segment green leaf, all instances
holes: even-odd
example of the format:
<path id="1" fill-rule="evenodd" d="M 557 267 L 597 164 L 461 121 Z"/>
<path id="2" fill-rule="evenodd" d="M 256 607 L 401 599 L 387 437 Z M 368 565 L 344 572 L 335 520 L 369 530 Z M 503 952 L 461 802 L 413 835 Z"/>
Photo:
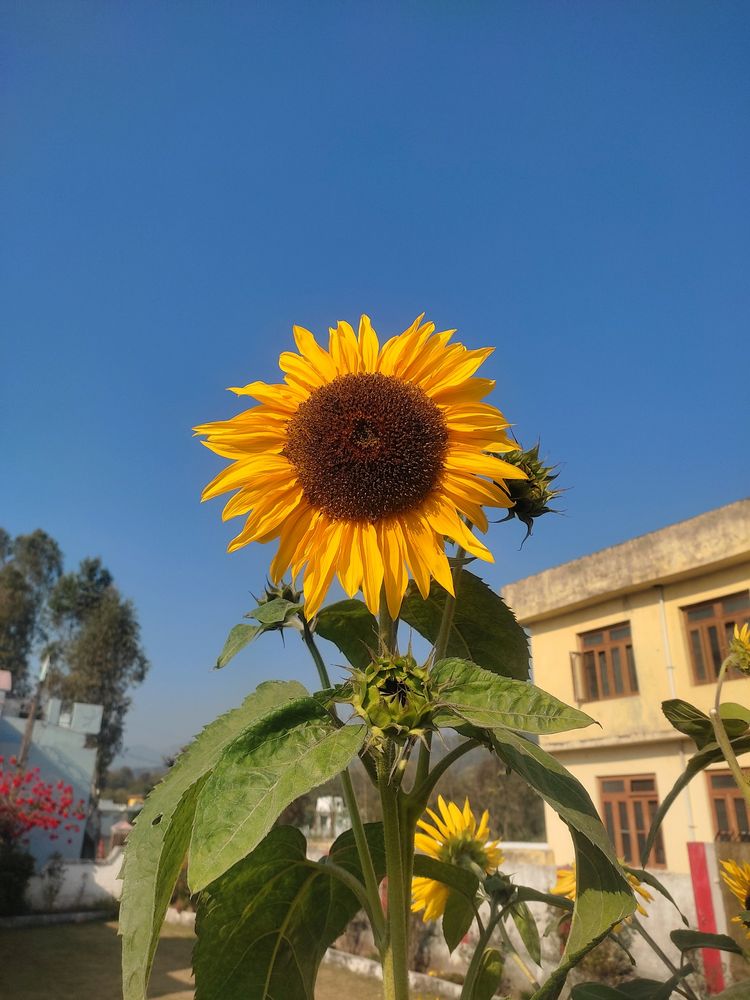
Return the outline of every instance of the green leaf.
<path id="1" fill-rule="evenodd" d="M 592 725 L 594 719 L 529 683 L 501 677 L 471 662 L 453 657 L 437 662 L 431 673 L 432 682 L 439 688 L 440 707 L 434 717 L 437 725 L 462 725 L 467 722 L 478 727 L 492 729 L 500 727 L 536 734 L 556 733 Z"/>
<path id="2" fill-rule="evenodd" d="M 263 627 L 249 624 L 238 624 L 232 628 L 216 663 L 216 670 L 225 666 L 244 648 L 260 634 L 263 632 Z"/>
<path id="3" fill-rule="evenodd" d="M 370 663 L 372 658 L 370 650 L 377 650 L 379 645 L 377 621 L 362 601 L 355 599 L 347 599 L 324 608 L 318 613 L 315 623 L 315 632 L 324 638 L 334 643 L 354 667 L 362 669 Z"/>
<path id="4" fill-rule="evenodd" d="M 282 598 L 275 598 L 270 601 L 260 605 L 246 615 L 246 617 L 252 618 L 267 626 L 284 624 L 300 612 L 302 606 Z"/>
<path id="5" fill-rule="evenodd" d="M 716 739 L 709 716 L 691 704 L 681 699 L 670 699 L 662 702 L 663 713 L 674 728 L 690 737 L 700 751 Z M 750 723 L 750 712 L 741 706 L 733 703 L 724 703 L 719 710 L 726 731 L 731 740 L 747 732 Z"/>
<path id="6" fill-rule="evenodd" d="M 541 946 L 539 934 L 536 922 L 528 906 L 525 902 L 518 900 L 511 908 L 510 913 L 523 943 L 532 959 L 537 965 L 541 965 Z"/>
<path id="7" fill-rule="evenodd" d="M 447 655 L 469 660 L 494 673 L 526 681 L 529 676 L 529 657 L 528 638 L 511 611 L 499 595 L 478 577 L 464 569 L 460 576 L 455 610 L 447 647 Z M 433 581 L 428 598 L 424 600 L 413 581 L 409 584 L 400 612 L 400 617 L 431 643 L 436 643 L 442 620 L 447 592 Z"/>
<path id="8" fill-rule="evenodd" d="M 471 994 L 471 1000 L 491 1000 L 499 986 L 503 970 L 503 957 L 497 949 L 487 949 L 482 956 L 479 969 L 476 975 Z"/>
<path id="9" fill-rule="evenodd" d="M 275 827 L 253 852 L 208 887 L 199 897 L 196 925 L 197 941 L 194 956 L 197 1000 L 258 1000 L 277 996 L 289 1000 L 312 1000 L 318 967 L 325 952 L 359 910 L 360 904 L 353 892 L 327 869 L 325 864 L 307 860 L 304 836 L 293 827 Z M 362 875 L 351 830 L 335 841 L 328 860 L 361 880 Z M 369 823 L 365 829 L 378 880 L 385 874 L 382 825 Z"/>
<path id="10" fill-rule="evenodd" d="M 715 744 L 710 744 L 690 758 L 684 771 L 660 805 L 653 819 L 641 856 L 641 864 L 646 865 L 662 822 L 667 812 L 679 794 L 695 776 L 712 763 L 724 760 L 723 751 Z M 750 736 L 741 736 L 730 741 L 735 754 L 739 755 L 750 750 Z"/>
<path id="11" fill-rule="evenodd" d="M 124 881 L 120 914 L 120 933 L 123 937 L 122 966 L 124 1000 L 144 1000 L 160 929 L 189 844 L 198 791 L 224 748 L 255 720 L 282 703 L 306 695 L 304 687 L 296 682 L 265 682 L 243 701 L 241 706 L 220 717 L 205 729 L 177 760 L 164 779 L 149 795 L 128 838 L 121 877 Z"/>
<path id="12" fill-rule="evenodd" d="M 603 853 L 617 873 L 621 882 L 626 882 L 621 873 L 613 846 L 588 793 L 581 783 L 554 758 L 535 743 L 509 730 L 497 729 L 488 734 L 489 740 L 498 756 L 544 798 L 569 826 L 578 831 Z"/>
<path id="13" fill-rule="evenodd" d="M 653 888 L 669 901 L 670 901 L 680 915 L 684 924 L 688 925 L 689 922 L 686 916 L 682 913 L 673 897 L 663 884 L 651 873 L 644 869 L 634 868 L 627 865 L 623 865 L 624 869 L 635 876 L 640 882 Z"/>
<path id="14" fill-rule="evenodd" d="M 608 857 L 579 831 L 571 829 L 576 857 L 577 888 L 571 929 L 563 958 L 585 954 L 592 942 L 598 941 L 608 930 L 634 912 L 636 904 L 631 890 L 618 864 L 613 865 Z"/>
<path id="15" fill-rule="evenodd" d="M 448 896 L 442 922 L 442 928 L 445 941 L 450 953 L 459 945 L 471 927 L 475 915 L 474 906 L 463 894 L 452 890 Z"/>
<path id="16" fill-rule="evenodd" d="M 362 746 L 366 732 L 364 725 L 339 726 L 315 698 L 303 698 L 284 706 L 249 727 L 226 748 L 201 792 L 196 813 L 190 847 L 188 879 L 192 891 L 198 891 L 216 879 L 255 848 L 271 828 L 281 811 L 296 798 L 343 771 Z"/>
<path id="17" fill-rule="evenodd" d="M 474 873 L 464 868 L 438 861 L 426 855 L 418 854 L 414 856 L 414 875 L 435 880 L 462 894 L 471 901 L 475 899 L 479 884 L 479 879 Z"/>
<path id="18" fill-rule="evenodd" d="M 741 955 L 745 954 L 742 949 L 729 935 L 717 934 L 687 929 L 689 930 L 675 930 L 670 933 L 671 940 L 681 952 L 697 948 L 707 948 L 725 951 Z"/>

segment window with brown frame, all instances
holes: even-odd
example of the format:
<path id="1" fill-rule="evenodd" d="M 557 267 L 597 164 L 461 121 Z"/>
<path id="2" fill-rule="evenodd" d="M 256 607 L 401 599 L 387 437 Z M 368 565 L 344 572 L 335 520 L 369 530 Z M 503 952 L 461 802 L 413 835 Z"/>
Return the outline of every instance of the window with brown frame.
<path id="1" fill-rule="evenodd" d="M 600 794 L 604 823 L 616 849 L 617 855 L 629 865 L 641 867 L 640 859 L 647 840 L 647 835 L 659 806 L 655 775 L 637 775 L 606 778 L 599 778 Z M 649 866 L 662 868 L 667 865 L 662 835 L 659 830 L 648 861 Z"/>
<path id="2" fill-rule="evenodd" d="M 722 662 L 727 656 L 735 625 L 741 626 L 750 620 L 750 592 L 744 591 L 683 608 L 689 653 L 691 659 L 694 683 L 712 683 L 717 679 Z"/>
<path id="3" fill-rule="evenodd" d="M 589 701 L 609 699 L 638 694 L 638 684 L 629 622 L 623 622 L 606 628 L 583 633 L 578 636 L 582 660 L 582 667 L 584 698 Z"/>
<path id="4" fill-rule="evenodd" d="M 708 771 L 707 775 L 714 827 L 715 839 L 721 841 L 750 841 L 750 824 L 746 805 L 743 795 L 737 787 L 735 780 L 730 771 Z"/>

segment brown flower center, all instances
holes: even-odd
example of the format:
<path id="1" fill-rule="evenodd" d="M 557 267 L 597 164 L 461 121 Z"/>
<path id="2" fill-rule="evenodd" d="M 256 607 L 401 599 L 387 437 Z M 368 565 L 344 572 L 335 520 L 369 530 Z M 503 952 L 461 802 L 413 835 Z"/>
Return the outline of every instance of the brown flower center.
<path id="1" fill-rule="evenodd" d="M 288 422 L 285 454 L 296 469 L 303 492 L 309 503 L 334 519 L 369 521 L 415 509 L 435 487 L 442 471 L 448 436 L 443 413 L 417 386 L 390 376 L 375 373 L 343 375 L 314 391 Z"/>

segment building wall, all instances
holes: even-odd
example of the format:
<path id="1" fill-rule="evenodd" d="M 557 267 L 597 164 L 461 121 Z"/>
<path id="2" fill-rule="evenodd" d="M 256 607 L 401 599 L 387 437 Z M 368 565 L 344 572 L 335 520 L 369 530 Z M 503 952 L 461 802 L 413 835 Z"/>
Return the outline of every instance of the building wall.
<path id="1" fill-rule="evenodd" d="M 79 911 L 100 907 L 105 909 L 114 906 L 121 896 L 122 886 L 119 876 L 122 866 L 123 848 L 114 848 L 107 858 L 99 861 L 87 860 L 69 860 L 64 863 L 56 881 L 51 882 L 46 865 L 30 880 L 26 895 L 27 902 L 32 911 L 50 912 Z"/>
<path id="2" fill-rule="evenodd" d="M 39 766 L 41 779 L 54 785 L 61 781 L 72 786 L 74 801 L 83 800 L 84 810 L 88 807 L 97 749 L 85 747 L 86 735 L 67 727 L 50 724 L 43 720 L 36 720 L 26 766 L 30 769 Z M 80 858 L 85 822 L 71 821 L 77 824 L 79 830 L 59 831 L 53 840 L 46 831 L 32 830 L 28 850 L 34 857 L 38 868 L 44 864 L 53 852 L 60 853 L 65 860 Z M 7 760 L 19 752 L 27 720 L 14 717 L 2 717 L 0 721 L 0 753 Z"/>
<path id="3" fill-rule="evenodd" d="M 716 685 L 694 683 L 683 608 L 750 589 L 750 501 L 745 500 L 514 583 L 503 594 L 531 635 L 534 681 L 539 686 L 591 715 L 599 725 L 541 738 L 540 743 L 580 779 L 601 811 L 599 778 L 643 774 L 655 775 L 659 800 L 663 800 L 695 751 L 692 741 L 675 732 L 662 714 L 661 702 L 674 697 L 685 699 L 707 713 L 713 703 Z M 579 678 L 576 692 L 570 653 L 580 654 L 579 634 L 629 621 L 639 688 L 638 695 L 586 701 L 578 657 Z M 687 840 L 712 841 L 715 835 L 707 775 L 699 774 L 681 794 L 666 817 L 663 832 L 669 871 L 688 872 Z M 552 810 L 546 809 L 548 838 L 558 864 L 568 863 L 573 856 L 568 831 Z M 748 704 L 749 681 L 742 677 L 726 679 L 722 699 Z M 750 766 L 750 754 L 741 762 Z"/>
<path id="4" fill-rule="evenodd" d="M 579 633 L 629 620 L 640 693 L 636 696 L 581 702 L 580 707 L 600 723 L 602 730 L 578 730 L 542 739 L 545 748 L 554 749 L 586 739 L 595 743 L 621 736 L 653 737 L 657 733 L 673 731 L 661 712 L 661 701 L 673 697 L 685 698 L 707 713 L 713 701 L 714 685 L 693 683 L 682 609 L 688 605 L 750 589 L 750 561 L 664 586 L 663 592 L 669 652 L 664 641 L 658 588 L 653 586 L 527 625 L 531 638 L 535 683 L 570 704 L 576 704 L 569 653 L 579 651 Z M 727 679 L 724 689 L 724 700 L 746 700 L 745 679 Z M 672 692 L 669 665 L 674 666 Z"/>
<path id="5" fill-rule="evenodd" d="M 673 697 L 683 698 L 706 712 L 713 705 L 714 684 L 694 684 L 682 611 L 685 606 L 750 588 L 750 562 L 710 572 L 662 586 L 667 637 L 665 642 L 658 588 L 652 587 L 547 619 L 531 626 L 535 684 L 575 705 L 570 652 L 578 649 L 579 633 L 629 620 L 640 692 L 637 696 L 579 703 L 601 725 L 541 739 L 542 745 L 568 767 L 585 786 L 600 810 L 599 778 L 654 773 L 660 802 L 664 799 L 695 749 L 691 740 L 679 737 L 662 714 L 661 701 Z M 669 871 L 688 872 L 687 840 L 712 841 L 715 834 L 706 776 L 701 774 L 682 792 L 666 816 L 663 833 Z M 553 811 L 546 807 L 547 832 L 557 863 L 565 863 L 572 855 L 568 831 Z M 728 679 L 724 686 L 724 700 L 747 702 L 747 679 Z M 750 755 L 742 762 L 750 764 Z"/>

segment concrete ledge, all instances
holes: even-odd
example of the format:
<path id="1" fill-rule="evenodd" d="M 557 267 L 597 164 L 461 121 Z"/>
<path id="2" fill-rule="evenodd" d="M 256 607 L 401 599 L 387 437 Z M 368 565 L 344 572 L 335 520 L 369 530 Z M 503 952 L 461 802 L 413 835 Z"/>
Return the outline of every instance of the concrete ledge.
<path id="1" fill-rule="evenodd" d="M 112 919 L 115 912 L 115 907 L 109 910 L 104 909 L 92 911 L 86 911 L 39 914 L 29 914 L 0 918 L 0 929 L 13 929 L 71 923 L 80 923 L 96 921 L 108 921 Z"/>
<path id="2" fill-rule="evenodd" d="M 324 957 L 324 963 L 347 968 L 352 972 L 382 980 L 382 969 L 379 962 L 360 956 L 350 954 L 330 947 Z M 442 996 L 457 1000 L 461 993 L 461 985 L 420 973 L 409 972 L 409 983 L 411 988 L 422 993 L 437 993 Z"/>
<path id="3" fill-rule="evenodd" d="M 608 598 L 693 576 L 697 573 L 747 561 L 750 532 L 750 498 L 739 501 L 585 556 L 510 584 L 503 588 L 503 597 L 513 609 L 521 624 L 526 625 L 553 615 L 587 605 L 598 598 Z"/>

